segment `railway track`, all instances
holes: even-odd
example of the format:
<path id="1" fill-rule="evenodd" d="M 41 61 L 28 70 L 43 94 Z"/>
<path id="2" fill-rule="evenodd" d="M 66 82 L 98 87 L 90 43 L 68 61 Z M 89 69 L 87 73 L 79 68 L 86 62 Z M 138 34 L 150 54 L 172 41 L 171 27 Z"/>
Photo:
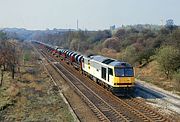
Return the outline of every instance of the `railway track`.
<path id="1" fill-rule="evenodd" d="M 45 60 L 45 58 L 42 58 L 44 56 L 33 46 L 31 46 L 35 49 L 34 50 L 38 52 L 38 53 L 40 57 L 41 55 L 42 61 L 41 63 L 44 65 L 44 69 L 45 69 L 47 74 L 48 74 L 51 79 L 53 83 L 53 90 L 61 96 L 61 97 L 68 107 L 69 111 L 70 111 L 72 116 L 73 116 L 75 122 L 80 122 L 80 120 L 71 107 L 66 98 L 63 94 L 62 91 L 62 87 L 61 89 L 62 84 L 61 80 L 58 80 L 62 78 L 61 77 L 51 65 L 48 61 L 49 60 Z M 53 60 L 52 60 L 50 61 L 55 61 Z"/>
<path id="2" fill-rule="evenodd" d="M 106 122 L 115 121 L 122 121 L 126 122 L 130 121 L 130 119 L 124 116 L 118 112 L 113 108 L 106 103 L 103 99 L 96 95 L 93 91 L 88 88 L 83 83 L 82 85 L 78 79 L 77 79 L 70 73 L 65 69 L 58 64 L 51 62 L 55 62 L 57 61 L 53 59 L 44 53 L 41 54 L 48 60 L 48 61 L 53 67 L 53 68 L 61 74 L 66 81 L 70 81 L 68 82 L 71 83 L 71 84 L 82 97 L 83 99 L 89 106 L 95 114 L 99 119 L 101 121 L 108 121 Z M 66 76 L 62 74 L 69 74 L 67 75 Z M 71 82 L 72 80 L 73 82 L 73 83 Z"/>
<path id="3" fill-rule="evenodd" d="M 116 105 L 118 101 L 119 103 L 119 105 L 124 102 L 125 102 L 126 108 L 128 105 L 131 111 L 132 108 L 130 106 L 134 107 L 136 109 L 137 109 L 137 110 L 135 110 L 134 109 L 134 113 L 140 116 L 141 116 L 143 115 L 139 113 L 136 111 L 138 110 L 139 111 L 145 115 L 143 116 L 148 116 L 150 118 L 154 121 L 171 121 L 171 120 L 161 115 L 160 113 L 156 112 L 156 110 L 152 108 L 151 107 L 151 106 L 146 104 L 145 101 L 142 100 L 138 98 L 134 98 L 130 96 L 129 97 L 125 99 L 119 98 L 113 95 L 110 92 L 110 96 L 109 93 L 107 91 L 103 91 L 105 90 L 101 88 L 96 88 L 95 87 L 97 87 L 97 84 L 92 83 L 92 81 L 87 81 L 89 82 L 85 85 L 88 85 L 88 87 L 94 89 L 97 94 L 98 93 L 101 91 L 98 89 L 102 89 L 103 90 L 101 94 L 105 94 L 104 98 L 102 99 L 106 99 L 107 97 L 105 96 L 108 96 L 108 100 L 107 101 L 114 99 L 115 99 L 114 97 L 116 97 L 116 102 L 116 103 L 112 101 L 110 102 L 116 109 L 117 107 Z M 79 73 L 75 74 L 77 77 L 83 81 L 88 80 L 86 79 L 82 79 L 80 75 L 79 77 Z M 64 66 L 67 68 L 68 68 L 68 66 Z M 74 72 L 76 71 L 72 71 L 72 73 Z M 95 88 L 91 87 L 94 86 L 94 87 Z M 88 84 L 91 83 L 93 84 Z M 99 95 L 102 96 L 104 95 Z M 106 94 L 107 92 L 108 94 Z"/>
<path id="4" fill-rule="evenodd" d="M 57 71 L 62 75 L 65 80 L 69 81 L 70 84 L 77 90 L 84 100 L 86 102 L 101 121 L 152 121 L 171 121 L 171 120 L 165 117 L 146 106 L 143 102 L 134 98 L 128 99 L 120 99 L 109 92 L 106 91 L 96 84 L 91 81 L 89 82 L 85 76 L 81 76 L 76 70 L 69 66 L 65 63 L 51 63 L 54 62 L 59 62 L 59 60 L 55 58 L 44 52 L 41 52 L 44 56 L 54 68 Z"/>
<path id="5" fill-rule="evenodd" d="M 131 111 L 129 114 L 133 114 L 131 112 L 132 112 L 137 116 L 142 116 L 140 117 L 147 116 L 150 118 L 152 118 L 148 120 L 157 121 L 171 121 L 171 120 L 163 116 L 157 112 L 155 111 L 157 110 L 152 109 L 151 106 L 147 105 L 143 100 L 136 98 L 132 98 L 130 95 L 129 97 L 124 99 L 120 98 L 117 97 L 113 95 L 109 92 L 106 91 L 100 87 L 101 88 L 97 88 L 96 89 L 97 85 L 93 83 L 91 82 L 93 81 L 88 81 L 88 86 L 90 88 L 91 88 L 105 100 L 107 100 L 114 108 L 118 108 L 121 104 L 121 111 L 124 106 L 124 113 L 126 113 L 127 115 L 128 111 L 125 109 L 129 108 L 129 111 Z M 78 78 L 84 81 L 86 80 L 81 79 L 81 77 L 77 75 L 76 75 Z M 89 84 L 89 83 L 91 83 L 93 84 Z M 102 89 L 102 91 L 99 90 Z M 134 108 L 136 109 L 133 109 Z"/>

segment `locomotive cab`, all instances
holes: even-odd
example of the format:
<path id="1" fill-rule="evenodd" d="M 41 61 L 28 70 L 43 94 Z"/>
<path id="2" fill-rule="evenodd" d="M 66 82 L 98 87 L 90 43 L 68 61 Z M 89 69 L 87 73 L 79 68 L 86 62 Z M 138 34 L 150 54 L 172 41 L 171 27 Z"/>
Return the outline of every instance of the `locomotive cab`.
<path id="1" fill-rule="evenodd" d="M 134 72 L 133 67 L 114 67 L 114 76 L 115 74 L 114 79 L 114 87 L 130 87 L 134 86 Z"/>

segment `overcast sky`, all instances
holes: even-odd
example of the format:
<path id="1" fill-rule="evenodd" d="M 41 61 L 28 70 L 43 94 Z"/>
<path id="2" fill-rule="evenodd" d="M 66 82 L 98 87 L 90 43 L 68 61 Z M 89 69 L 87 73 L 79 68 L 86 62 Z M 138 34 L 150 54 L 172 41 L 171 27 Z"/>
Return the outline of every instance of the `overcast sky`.
<path id="1" fill-rule="evenodd" d="M 79 21 L 79 28 L 84 29 L 96 30 L 108 28 L 112 25 L 121 26 L 121 25 L 138 24 L 161 24 L 161 19 L 165 24 L 165 20 L 170 18 L 174 20 L 175 24 L 180 25 L 180 0 L 0 0 L 0 28 L 11 27 L 15 27 L 31 29 L 43 29 L 50 28 L 48 29 L 59 28 L 76 28 L 76 24 L 77 18 Z"/>

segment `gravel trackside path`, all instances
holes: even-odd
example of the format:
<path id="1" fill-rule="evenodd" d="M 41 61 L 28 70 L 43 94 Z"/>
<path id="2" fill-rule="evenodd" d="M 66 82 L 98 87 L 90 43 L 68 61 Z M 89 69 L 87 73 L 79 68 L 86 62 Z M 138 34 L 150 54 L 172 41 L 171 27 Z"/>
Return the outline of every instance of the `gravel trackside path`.
<path id="1" fill-rule="evenodd" d="M 180 119 L 180 96 L 177 95 L 173 93 L 162 89 L 152 84 L 148 83 L 144 82 L 146 81 L 136 80 L 137 92 L 137 96 L 139 96 L 146 99 L 148 103 L 155 106 L 159 108 L 159 110 L 165 112 L 163 113 L 175 114 L 178 118 L 178 115 Z"/>

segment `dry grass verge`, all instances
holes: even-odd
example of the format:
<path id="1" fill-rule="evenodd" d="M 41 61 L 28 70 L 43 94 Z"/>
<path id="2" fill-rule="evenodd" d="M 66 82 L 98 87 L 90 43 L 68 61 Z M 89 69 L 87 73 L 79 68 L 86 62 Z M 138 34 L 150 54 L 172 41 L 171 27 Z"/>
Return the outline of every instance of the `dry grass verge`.
<path id="1" fill-rule="evenodd" d="M 0 89 L 0 121 L 9 121 L 7 122 L 16 121 L 66 121 L 71 122 L 69 121 L 74 121 L 72 116 L 70 112 L 69 111 L 67 106 L 54 88 L 53 84 L 48 75 L 44 71 L 43 66 L 40 65 L 38 61 L 35 57 L 36 57 L 29 49 L 27 53 L 26 51 L 26 55 L 29 54 L 29 60 L 25 61 L 24 63 L 25 65 L 20 66 L 21 72 L 21 73 L 16 74 L 16 76 L 15 80 L 12 80 L 10 74 L 6 72 L 5 75 L 3 85 Z"/>

